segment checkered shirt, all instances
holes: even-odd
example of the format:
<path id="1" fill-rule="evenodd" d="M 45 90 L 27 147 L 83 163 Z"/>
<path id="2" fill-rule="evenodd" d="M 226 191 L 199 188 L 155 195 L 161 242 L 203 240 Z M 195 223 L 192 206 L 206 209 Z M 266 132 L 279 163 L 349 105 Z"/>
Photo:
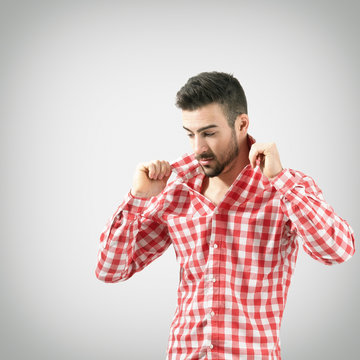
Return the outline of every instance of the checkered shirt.
<path id="1" fill-rule="evenodd" d="M 242 170 L 220 203 L 216 205 L 201 194 L 202 183 L 205 176 L 193 154 L 183 157 L 172 165 L 175 177 L 158 196 L 148 199 L 135 198 L 129 193 L 108 223 L 100 238 L 100 247 L 96 276 L 104 282 L 125 281 L 156 259 L 172 244 L 180 267 L 180 279 L 178 289 L 177 306 L 170 328 L 167 360 L 210 359 L 217 360 L 256 359 L 281 359 L 279 334 L 281 321 L 300 243 L 308 254 L 316 260 L 328 265 L 344 262 L 355 252 L 353 231 L 347 222 L 335 214 L 333 208 L 326 203 L 321 191 L 312 178 L 299 171 L 284 168 L 279 175 L 270 180 L 262 174 L 258 164 L 254 169 L 249 165 Z M 256 141 L 249 135 L 250 145 Z"/>

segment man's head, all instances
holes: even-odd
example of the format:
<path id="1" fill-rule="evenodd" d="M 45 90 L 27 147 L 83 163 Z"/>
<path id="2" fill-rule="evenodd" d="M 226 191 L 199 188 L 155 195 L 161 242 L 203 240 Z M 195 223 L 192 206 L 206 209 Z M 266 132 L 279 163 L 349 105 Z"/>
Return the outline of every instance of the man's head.
<path id="1" fill-rule="evenodd" d="M 191 111 L 196 110 L 204 106 L 212 103 L 216 103 L 220 105 L 228 121 L 230 127 L 233 128 L 237 116 L 241 114 L 247 114 L 247 100 L 243 89 L 238 80 L 229 74 L 220 72 L 203 72 L 196 76 L 190 78 L 187 82 L 178 92 L 176 96 L 176 105 L 181 109 Z"/>
<path id="2" fill-rule="evenodd" d="M 189 79 L 187 83 L 183 86 L 177 94 L 177 98 L 176 105 L 182 109 L 183 117 L 183 127 L 187 132 L 191 142 L 196 157 L 203 169 L 206 175 L 210 177 L 218 176 L 225 171 L 230 170 L 239 158 L 239 150 L 246 144 L 248 122 L 247 111 L 247 105 L 244 92 L 239 82 L 232 75 L 216 72 L 202 73 Z"/>

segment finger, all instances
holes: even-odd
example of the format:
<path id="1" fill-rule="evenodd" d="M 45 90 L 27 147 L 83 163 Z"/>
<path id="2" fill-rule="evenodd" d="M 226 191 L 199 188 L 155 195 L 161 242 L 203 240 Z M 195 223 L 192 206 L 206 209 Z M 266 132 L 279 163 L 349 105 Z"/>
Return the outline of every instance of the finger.
<path id="1" fill-rule="evenodd" d="M 249 160 L 252 167 L 253 169 L 256 165 L 256 159 L 258 154 L 258 150 L 256 146 L 254 146 L 255 144 L 251 147 L 249 154 Z"/>
<path id="2" fill-rule="evenodd" d="M 166 161 L 162 161 L 156 160 L 157 161 L 153 161 L 146 164 L 146 168 L 148 173 L 148 177 L 153 180 L 160 180 L 164 178 L 164 176 L 170 176 L 171 172 L 171 168 L 170 164 Z"/>
<path id="3" fill-rule="evenodd" d="M 169 163 L 170 162 L 165 161 L 161 161 L 161 171 L 159 175 L 159 178 L 160 180 L 164 178 L 165 177 L 169 177 L 171 173 L 171 167 Z"/>
<path id="4" fill-rule="evenodd" d="M 166 174 L 167 168 L 166 161 L 161 161 L 157 160 L 156 162 L 155 160 L 155 169 L 156 167 L 155 179 L 160 180 L 162 180 Z"/>
<path id="5" fill-rule="evenodd" d="M 253 144 L 250 150 L 249 157 L 250 162 L 252 167 L 254 168 L 257 164 L 257 162 L 258 158 L 260 162 L 264 160 L 263 159 L 269 147 L 269 144 L 267 143 L 257 143 Z"/>
<path id="6" fill-rule="evenodd" d="M 162 168 L 161 162 L 158 160 L 157 159 L 154 163 L 155 170 L 153 179 L 156 180 L 158 180 L 159 179 L 161 174 Z"/>
<path id="7" fill-rule="evenodd" d="M 156 172 L 156 168 L 154 163 L 152 162 L 151 162 L 147 164 L 146 167 L 148 170 L 148 176 L 150 179 L 154 179 L 155 174 Z"/>
<path id="8" fill-rule="evenodd" d="M 172 168 L 169 162 L 166 162 L 166 177 L 169 177 L 170 176 L 172 172 Z"/>
<path id="9" fill-rule="evenodd" d="M 160 169 L 159 172 L 158 177 L 161 181 L 163 179 L 166 173 L 166 162 L 164 161 L 160 161 L 159 164 Z"/>

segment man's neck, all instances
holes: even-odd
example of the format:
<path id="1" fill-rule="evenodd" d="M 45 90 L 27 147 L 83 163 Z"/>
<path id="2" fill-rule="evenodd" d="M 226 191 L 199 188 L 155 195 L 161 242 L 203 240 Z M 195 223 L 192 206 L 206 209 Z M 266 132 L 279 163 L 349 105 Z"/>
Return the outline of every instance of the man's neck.
<path id="1" fill-rule="evenodd" d="M 242 156 L 238 156 L 233 162 L 234 163 L 229 164 L 227 168 L 225 168 L 221 174 L 215 177 L 209 178 L 209 186 L 216 188 L 217 187 L 225 187 L 229 188 L 233 183 L 240 173 L 250 162 L 248 156 L 248 152 L 244 153 L 244 151 L 239 151 Z"/>
<path id="2" fill-rule="evenodd" d="M 217 203 L 221 200 L 235 180 L 241 172 L 250 162 L 248 157 L 249 153 L 249 149 L 247 145 L 244 149 L 239 149 L 239 155 L 232 163 L 227 166 L 219 176 L 213 177 L 206 177 L 203 182 L 202 193 L 209 198 L 215 203 Z"/>

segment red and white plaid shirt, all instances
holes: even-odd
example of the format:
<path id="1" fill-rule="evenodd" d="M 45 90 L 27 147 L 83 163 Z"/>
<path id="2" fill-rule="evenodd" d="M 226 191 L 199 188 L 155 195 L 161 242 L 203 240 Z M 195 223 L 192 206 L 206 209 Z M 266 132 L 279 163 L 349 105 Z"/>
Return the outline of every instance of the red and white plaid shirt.
<path id="1" fill-rule="evenodd" d="M 162 193 L 150 199 L 135 198 L 129 194 L 110 220 L 101 236 L 98 263 L 96 274 L 99 279 L 108 282 L 124 281 L 156 259 L 172 244 L 180 267 L 180 277 L 177 308 L 170 329 L 167 360 L 204 359 L 221 360 L 252 359 L 281 359 L 279 332 L 289 286 L 295 266 L 300 239 L 305 251 L 316 260 L 328 265 L 343 262 L 350 258 L 354 252 L 353 230 L 346 221 L 340 218 L 324 200 L 322 193 L 312 178 L 299 171 L 285 169 L 277 176 L 270 180 L 263 175 L 259 167 L 246 166 L 229 189 L 224 198 L 217 206 L 201 194 L 202 183 L 205 176 L 194 155 L 187 155 L 172 165 L 176 178 L 168 184 Z M 249 135 L 249 145 L 256 141 Z"/>

